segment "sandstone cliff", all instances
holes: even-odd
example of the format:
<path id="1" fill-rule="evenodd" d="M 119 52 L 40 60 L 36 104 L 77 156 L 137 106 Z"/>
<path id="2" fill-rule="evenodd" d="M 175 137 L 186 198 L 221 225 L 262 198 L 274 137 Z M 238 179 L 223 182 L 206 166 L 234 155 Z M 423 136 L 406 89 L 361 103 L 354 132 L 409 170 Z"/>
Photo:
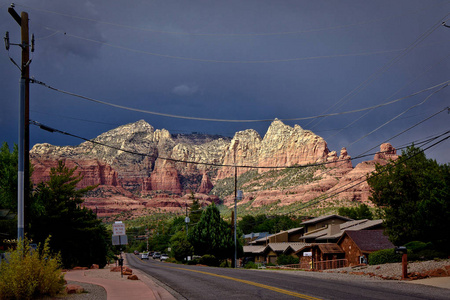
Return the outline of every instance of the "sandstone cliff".
<path id="1" fill-rule="evenodd" d="M 344 147 L 339 153 L 329 150 L 324 139 L 310 131 L 297 126 L 291 127 L 276 119 L 272 122 L 263 138 L 253 129 L 237 132 L 232 139 L 198 134 L 172 136 L 166 129 L 156 130 L 143 120 L 116 128 L 100 135 L 94 139 L 95 143 L 86 142 L 76 146 L 59 147 L 48 144 L 36 144 L 30 152 L 31 161 L 35 167 L 32 180 L 35 184 L 48 178 L 50 168 L 55 167 L 58 160 L 64 160 L 68 167 L 78 166 L 78 170 L 84 177 L 79 186 L 99 185 L 99 188 L 88 196 L 85 204 L 104 215 L 127 210 L 159 207 L 170 209 L 182 209 L 182 196 L 193 191 L 205 195 L 204 203 L 221 200 L 231 205 L 234 185 L 229 179 L 233 178 L 236 164 L 241 188 L 245 190 L 246 196 L 242 203 L 249 203 L 253 208 L 271 204 L 283 206 L 299 202 L 306 202 L 326 192 L 331 193 L 343 188 L 348 183 L 374 170 L 374 163 L 397 158 L 394 148 L 388 144 L 382 146 L 374 161 L 362 163 L 353 168 L 351 158 Z M 367 184 L 363 184 L 353 189 L 349 189 L 338 197 L 366 203 L 369 193 Z M 319 166 L 306 168 L 302 166 L 319 163 Z M 280 168 L 286 166 L 293 167 L 288 169 Z"/>

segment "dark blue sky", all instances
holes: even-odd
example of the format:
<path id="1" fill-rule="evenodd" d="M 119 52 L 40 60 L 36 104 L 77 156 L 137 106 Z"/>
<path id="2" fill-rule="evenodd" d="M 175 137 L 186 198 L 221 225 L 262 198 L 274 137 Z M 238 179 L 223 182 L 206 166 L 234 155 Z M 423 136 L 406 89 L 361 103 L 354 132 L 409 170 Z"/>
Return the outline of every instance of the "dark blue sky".
<path id="1" fill-rule="evenodd" d="M 285 121 L 288 125 L 298 124 L 324 137 L 332 151 L 347 146 L 351 157 L 360 154 L 449 106 L 450 89 L 441 84 L 450 80 L 450 29 L 438 25 L 443 21 L 450 20 L 450 1 L 434 0 L 367 1 L 363 0 L 333 1 L 309 0 L 167 1 L 90 1 L 43 0 L 16 2 L 15 10 L 29 12 L 30 30 L 36 37 L 36 48 L 31 65 L 31 76 L 55 88 L 106 102 L 143 110 L 190 117 L 235 120 L 287 119 L 312 117 L 328 113 L 345 112 L 377 105 L 437 86 L 401 101 L 368 111 L 316 119 Z M 271 122 L 216 122 L 165 117 L 115 108 L 66 95 L 32 83 L 30 90 L 30 119 L 89 139 L 118 126 L 143 119 L 156 128 L 166 128 L 172 133 L 201 132 L 231 136 L 237 131 L 252 128 L 264 135 Z M 4 47 L 0 51 L 0 140 L 12 145 L 18 141 L 19 70 L 11 62 Z M 450 131 L 450 115 L 445 111 L 390 141 L 396 148 Z M 30 126 L 30 144 L 45 143 L 60 145 L 77 145 L 83 141 Z M 7 12 L 10 2 L 0 0 L 0 33 L 10 32 L 11 43 L 19 43 L 20 28 Z M 441 163 L 450 163 L 449 140 L 429 149 L 425 154 Z M 20 62 L 20 48 L 13 46 L 8 53 L 15 61 Z"/>

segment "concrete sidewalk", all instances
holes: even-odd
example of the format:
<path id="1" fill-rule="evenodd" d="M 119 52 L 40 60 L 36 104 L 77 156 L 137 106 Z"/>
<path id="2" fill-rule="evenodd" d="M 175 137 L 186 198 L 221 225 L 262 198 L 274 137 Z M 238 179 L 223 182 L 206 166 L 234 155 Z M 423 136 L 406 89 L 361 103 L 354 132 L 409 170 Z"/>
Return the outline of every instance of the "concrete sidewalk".
<path id="1" fill-rule="evenodd" d="M 443 288 L 450 289 L 450 277 L 431 277 L 433 278 L 428 278 L 416 280 L 408 281 L 403 281 L 405 282 L 413 284 L 419 284 L 437 287 Z"/>
<path id="2" fill-rule="evenodd" d="M 149 277 L 139 270 L 133 270 L 133 274 L 138 276 L 139 280 L 129 280 L 127 275 L 121 276 L 121 272 L 111 272 L 109 266 L 102 269 L 78 270 L 71 270 L 65 274 L 65 279 L 69 281 L 82 282 L 98 285 L 102 287 L 106 290 L 108 300 L 136 300 L 140 299 L 161 300 L 171 300 L 177 299 L 166 290 L 160 286 Z M 126 266 L 126 261 L 124 265 Z"/>

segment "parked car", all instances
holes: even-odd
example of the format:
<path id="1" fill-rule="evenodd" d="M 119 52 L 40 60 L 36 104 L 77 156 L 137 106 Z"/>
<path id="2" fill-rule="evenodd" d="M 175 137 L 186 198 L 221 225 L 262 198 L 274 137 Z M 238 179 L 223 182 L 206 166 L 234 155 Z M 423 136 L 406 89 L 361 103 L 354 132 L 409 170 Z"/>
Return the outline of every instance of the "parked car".
<path id="1" fill-rule="evenodd" d="M 159 252 L 154 252 L 153 257 L 152 255 L 153 259 L 160 259 L 161 255 L 161 253 Z"/>
<path id="2" fill-rule="evenodd" d="M 139 255 L 139 251 L 135 250 L 134 253 L 135 255 Z"/>
<path id="3" fill-rule="evenodd" d="M 147 259 L 148 261 L 149 257 L 149 253 L 148 252 L 146 253 L 142 253 L 141 258 L 141 259 L 145 260 L 143 259 Z"/>
<path id="4" fill-rule="evenodd" d="M 168 254 L 161 254 L 160 259 L 160 261 L 164 261 L 168 259 L 169 258 Z"/>

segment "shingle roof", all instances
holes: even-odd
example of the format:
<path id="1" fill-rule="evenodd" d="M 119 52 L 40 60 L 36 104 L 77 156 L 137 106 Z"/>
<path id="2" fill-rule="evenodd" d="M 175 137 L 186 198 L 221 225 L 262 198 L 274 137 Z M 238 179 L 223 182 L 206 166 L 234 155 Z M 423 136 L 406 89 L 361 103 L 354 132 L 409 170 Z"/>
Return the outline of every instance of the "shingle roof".
<path id="1" fill-rule="evenodd" d="M 277 233 L 265 236 L 257 239 L 249 243 L 252 244 L 256 244 L 261 242 L 268 241 L 270 237 L 271 237 L 287 232 L 288 234 L 288 235 L 292 233 L 300 230 L 304 228 L 302 227 L 296 227 L 298 228 L 293 228 L 285 231 L 281 231 Z"/>
<path id="2" fill-rule="evenodd" d="M 290 243 L 285 242 L 283 243 L 270 243 L 266 246 L 271 249 L 273 250 L 271 251 L 278 252 L 283 252 L 289 247 Z"/>
<path id="3" fill-rule="evenodd" d="M 328 227 L 310 232 L 301 237 L 300 239 L 312 239 L 319 240 L 336 239 L 342 236 L 343 232 L 347 230 L 363 230 L 372 228 L 381 225 L 383 221 L 381 220 L 372 220 L 364 219 L 362 220 L 354 220 L 343 223 L 339 225 L 340 231 L 333 235 L 328 235 Z"/>
<path id="4" fill-rule="evenodd" d="M 313 224 L 318 223 L 322 221 L 324 221 L 328 219 L 334 218 L 341 219 L 347 221 L 351 221 L 352 219 L 343 216 L 337 215 L 325 215 L 327 216 L 323 216 L 315 218 L 302 222 L 301 225 Z"/>
<path id="5" fill-rule="evenodd" d="M 318 247 L 322 253 L 327 254 L 333 254 L 340 253 L 344 253 L 344 251 L 336 244 L 326 243 L 323 244 L 319 244 L 313 245 Z"/>
<path id="6" fill-rule="evenodd" d="M 243 246 L 243 252 L 246 253 L 255 253 L 253 254 L 262 253 L 265 249 L 266 247 L 264 246 Z"/>
<path id="7" fill-rule="evenodd" d="M 348 235 L 358 247 L 362 251 L 372 252 L 374 251 L 386 249 L 394 248 L 394 245 L 389 241 L 387 236 L 384 235 L 382 230 L 377 230 L 359 231 L 347 230 L 338 242 L 338 243 L 343 239 L 345 235 Z"/>

